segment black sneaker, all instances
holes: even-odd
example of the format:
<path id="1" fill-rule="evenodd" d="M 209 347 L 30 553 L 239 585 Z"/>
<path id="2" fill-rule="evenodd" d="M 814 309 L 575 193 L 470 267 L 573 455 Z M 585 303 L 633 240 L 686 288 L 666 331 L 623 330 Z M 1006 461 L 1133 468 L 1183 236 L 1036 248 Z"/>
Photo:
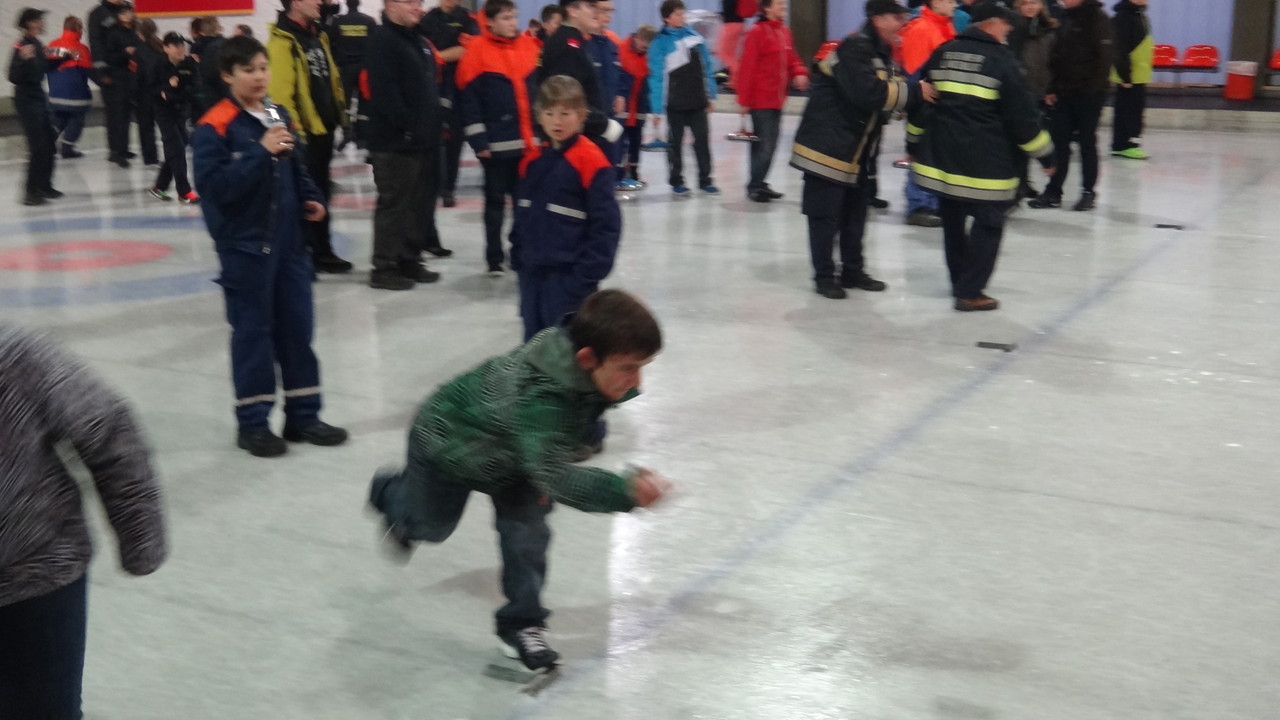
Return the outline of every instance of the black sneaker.
<path id="1" fill-rule="evenodd" d="M 1060 208 L 1062 204 L 1061 197 L 1048 195 L 1047 193 L 1042 193 L 1037 197 L 1028 201 L 1028 207 L 1035 209 Z"/>
<path id="2" fill-rule="evenodd" d="M 874 209 L 883 210 L 890 207 L 889 201 L 876 197 L 874 197 L 868 200 L 868 206 Z"/>
<path id="3" fill-rule="evenodd" d="M 27 194 L 22 203 L 27 206 L 37 206 L 46 204 L 49 201 L 41 195 L 37 194 Z"/>
<path id="4" fill-rule="evenodd" d="M 453 254 L 452 250 L 439 245 L 436 245 L 425 248 L 425 251 L 439 258 L 445 258 L 449 257 Z"/>
<path id="5" fill-rule="evenodd" d="M 431 271 L 424 265 L 420 263 L 410 262 L 402 262 L 399 266 L 400 274 L 415 283 L 426 284 L 436 282 L 440 277 L 439 273 Z"/>
<path id="6" fill-rule="evenodd" d="M 300 427 L 291 427 L 286 425 L 283 432 L 283 438 L 288 441 L 298 443 L 304 442 L 319 446 L 335 446 L 343 443 L 349 438 L 346 429 L 336 427 L 317 419 L 304 426 Z"/>
<path id="7" fill-rule="evenodd" d="M 887 289 L 887 284 L 881 281 L 875 279 L 864 273 L 852 276 L 841 276 L 840 284 L 843 288 L 858 289 L 871 292 L 880 292 Z"/>
<path id="8" fill-rule="evenodd" d="M 394 290 L 399 291 L 412 289 L 416 284 L 414 280 L 403 275 L 397 271 L 385 270 L 374 270 L 371 274 L 369 283 L 370 287 L 375 289 Z"/>
<path id="9" fill-rule="evenodd" d="M 342 274 L 350 272 L 353 268 L 353 264 L 333 254 L 328 255 L 313 257 L 313 264 L 314 268 L 317 272 L 334 274 Z"/>
<path id="10" fill-rule="evenodd" d="M 457 203 L 456 198 L 452 193 L 441 194 L 442 203 L 443 207 L 448 208 L 456 207 Z"/>
<path id="11" fill-rule="evenodd" d="M 65 149 L 61 151 L 61 158 L 65 160 L 80 158 L 84 156 L 84 153 L 74 149 Z"/>
<path id="12" fill-rule="evenodd" d="M 122 168 L 129 168 L 130 166 L 129 160 L 123 157 L 111 157 L 108 161 Z"/>
<path id="13" fill-rule="evenodd" d="M 847 292 L 836 283 L 834 279 L 817 280 L 815 291 L 818 294 L 829 299 L 843 299 L 847 297 Z"/>
<path id="14" fill-rule="evenodd" d="M 767 196 L 772 200 L 782 199 L 784 196 L 784 194 L 775 190 L 767 186 L 763 189 L 763 193 Z"/>
<path id="15" fill-rule="evenodd" d="M 1092 191 L 1083 191 L 1079 199 L 1072 209 L 1075 211 L 1089 211 L 1095 209 L 1096 205 L 1096 193 Z"/>
<path id="16" fill-rule="evenodd" d="M 287 453 L 287 446 L 284 440 L 272 433 L 269 428 L 253 428 L 239 431 L 237 441 L 238 447 L 257 457 L 276 457 Z"/>
<path id="17" fill-rule="evenodd" d="M 997 300 L 981 293 L 977 298 L 956 298 L 954 304 L 954 310 L 962 312 L 971 312 L 992 311 L 998 309 L 999 305 Z"/>
<path id="18" fill-rule="evenodd" d="M 500 277 L 504 276 L 505 272 L 502 262 L 488 262 L 487 273 L 490 277 Z"/>
<path id="19" fill-rule="evenodd" d="M 749 200 L 759 203 L 768 203 L 773 199 L 767 192 L 759 189 L 755 189 L 748 191 L 747 196 Z"/>
<path id="20" fill-rule="evenodd" d="M 134 159 L 137 157 L 137 153 L 130 151 L 126 151 L 123 156 L 127 159 Z"/>
<path id="21" fill-rule="evenodd" d="M 554 666 L 559 658 L 559 654 L 549 646 L 546 637 L 546 627 L 533 626 L 519 630 L 498 632 L 502 643 L 502 650 L 508 658 L 521 660 L 528 669 L 535 670 Z"/>
<path id="22" fill-rule="evenodd" d="M 63 197 L 64 193 L 51 187 L 40 191 L 41 196 L 47 199 L 57 199 Z"/>
<path id="23" fill-rule="evenodd" d="M 940 217 L 937 213 L 927 209 L 921 209 L 910 213 L 906 219 L 906 224 L 916 226 L 930 228 L 936 228 L 942 226 L 942 221 Z"/>

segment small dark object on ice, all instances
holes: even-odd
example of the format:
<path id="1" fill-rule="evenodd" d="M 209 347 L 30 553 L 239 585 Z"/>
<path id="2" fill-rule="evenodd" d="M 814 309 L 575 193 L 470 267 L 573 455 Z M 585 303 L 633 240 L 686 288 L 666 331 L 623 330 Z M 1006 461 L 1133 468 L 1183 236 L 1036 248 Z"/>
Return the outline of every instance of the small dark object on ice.
<path id="1" fill-rule="evenodd" d="M 987 349 L 998 349 L 1007 353 L 1011 352 L 1017 348 L 1016 343 L 998 343 L 992 342 L 980 341 L 976 343 L 976 347 Z"/>
<path id="2" fill-rule="evenodd" d="M 1155 225 L 1155 228 L 1160 229 L 1171 229 L 1180 231 L 1185 229 L 1185 226 L 1180 224 L 1168 224 L 1160 223 Z"/>

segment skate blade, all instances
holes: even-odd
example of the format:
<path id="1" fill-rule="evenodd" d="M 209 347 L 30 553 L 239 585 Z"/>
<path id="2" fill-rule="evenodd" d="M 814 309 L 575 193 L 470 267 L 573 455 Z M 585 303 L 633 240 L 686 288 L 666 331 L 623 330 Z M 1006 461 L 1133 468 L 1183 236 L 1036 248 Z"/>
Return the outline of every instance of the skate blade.
<path id="1" fill-rule="evenodd" d="M 534 697 L 558 680 L 562 674 L 558 665 L 553 665 L 545 669 L 534 671 L 509 667 L 491 663 L 482 671 L 485 676 L 506 682 L 521 685 L 519 692 Z"/>

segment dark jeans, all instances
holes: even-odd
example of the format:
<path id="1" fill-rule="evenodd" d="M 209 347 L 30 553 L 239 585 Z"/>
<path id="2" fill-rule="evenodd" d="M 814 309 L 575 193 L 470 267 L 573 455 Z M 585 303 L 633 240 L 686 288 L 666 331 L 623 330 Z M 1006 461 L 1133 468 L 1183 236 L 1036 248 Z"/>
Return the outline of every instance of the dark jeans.
<path id="1" fill-rule="evenodd" d="M 159 164 L 156 141 L 156 132 L 159 114 L 154 102 L 146 95 L 141 93 L 135 98 L 135 102 L 140 148 L 140 154 L 145 164 Z"/>
<path id="2" fill-rule="evenodd" d="M 14 97 L 14 105 L 21 122 L 28 146 L 29 158 L 25 189 L 26 195 L 34 195 L 52 188 L 52 178 L 54 170 L 55 138 L 50 111 L 45 101 L 19 97 Z"/>
<path id="3" fill-rule="evenodd" d="M 507 198 L 514 195 L 519 176 L 520 156 L 508 158 L 481 158 L 484 175 L 484 220 L 486 241 L 485 256 L 487 262 L 492 265 L 501 263 L 504 259 L 502 236 Z"/>
<path id="4" fill-rule="evenodd" d="M 108 76 L 112 78 L 112 83 L 101 87 L 102 97 L 105 106 L 109 159 L 122 159 L 127 156 L 129 141 L 129 127 L 132 110 L 132 92 L 129 74 L 118 70 L 108 70 Z"/>
<path id="5" fill-rule="evenodd" d="M 57 134 L 56 138 L 64 153 L 74 149 L 83 132 L 85 121 L 89 108 L 59 108 L 55 105 L 52 114 L 54 128 Z"/>
<path id="6" fill-rule="evenodd" d="M 808 217 L 809 241 L 815 281 L 835 279 L 836 268 L 833 258 L 833 248 L 838 234 L 843 276 L 855 278 L 864 273 L 863 241 L 867 212 L 867 198 L 864 187 L 848 187 L 805 173 L 802 200 L 802 212 Z"/>
<path id="7" fill-rule="evenodd" d="M 994 270 L 1002 238 L 1008 203 L 978 203 L 955 200 L 944 196 L 940 198 L 940 214 L 943 224 L 945 254 L 954 298 L 975 299 L 981 297 Z M 973 217 L 972 229 L 966 229 L 968 217 Z"/>
<path id="8" fill-rule="evenodd" d="M 185 195 L 193 190 L 188 177 L 186 151 L 189 140 L 184 118 L 177 115 L 161 113 L 157 118 L 163 145 L 164 158 L 154 186 L 162 191 L 168 189 L 171 181 L 176 181 L 176 188 L 179 195 Z"/>
<path id="9" fill-rule="evenodd" d="M 378 195 L 373 221 L 374 229 L 372 264 L 375 271 L 399 272 L 401 263 L 420 263 L 425 229 L 428 235 L 434 232 L 435 220 L 436 182 L 439 176 L 437 165 L 439 161 L 434 149 L 415 152 L 371 152 L 369 157 L 373 167 L 375 185 Z"/>
<path id="10" fill-rule="evenodd" d="M 305 162 L 308 172 L 323 196 L 325 205 L 329 205 L 332 186 L 330 168 L 334 150 L 334 142 L 333 133 L 319 135 L 308 135 L 303 149 Z M 314 258 L 324 258 L 333 256 L 330 229 L 330 216 L 327 212 L 325 217 L 318 221 L 305 221 L 308 245 L 311 249 Z"/>
<path id="11" fill-rule="evenodd" d="M 340 67 L 340 78 L 347 106 L 342 109 L 344 115 L 350 116 L 353 103 L 357 103 L 358 82 L 359 74 L 363 68 L 363 64 L 353 64 Z M 355 134 L 355 118 L 351 117 L 351 122 L 348 129 L 344 130 L 344 143 L 353 140 L 358 140 Z"/>
<path id="12" fill-rule="evenodd" d="M 87 604 L 87 574 L 63 588 L 0 608 L 0 716 L 8 720 L 80 720 L 82 681 L 86 640 Z"/>
<path id="13" fill-rule="evenodd" d="M 751 110 L 752 127 L 759 140 L 751 143 L 749 168 L 750 178 L 747 188 L 748 191 L 768 188 L 766 179 L 770 170 L 778 142 L 782 115 L 781 110 Z"/>
<path id="14" fill-rule="evenodd" d="M 453 195 L 455 191 L 459 172 L 461 154 L 464 143 L 464 125 L 460 112 L 451 109 L 445 112 L 445 131 L 443 135 L 441 146 L 441 170 L 442 176 L 439 180 L 440 195 Z"/>
<path id="15" fill-rule="evenodd" d="M 528 341 L 541 330 L 561 325 L 566 315 L 577 311 L 584 300 L 598 289 L 598 283 L 586 283 L 570 272 L 551 270 L 522 269 L 517 273 L 518 279 L 520 312 L 524 327 L 524 342 Z"/>
<path id="16" fill-rule="evenodd" d="M 1129 88 L 1116 86 L 1114 100 L 1113 137 L 1111 147 L 1112 151 L 1122 151 L 1138 146 L 1132 139 L 1141 137 L 1143 131 L 1143 115 L 1145 106 L 1146 84 L 1136 84 Z"/>
<path id="17" fill-rule="evenodd" d="M 1082 191 L 1093 191 L 1098 175 L 1097 129 L 1104 101 L 1103 94 L 1059 95 L 1050 113 L 1050 131 L 1056 154 L 1056 170 L 1044 192 L 1051 197 L 1061 197 L 1063 188 L 1068 175 L 1072 141 L 1079 143 L 1082 166 Z"/>
<path id="18" fill-rule="evenodd" d="M 669 110 L 667 116 L 669 135 L 668 140 L 669 144 L 668 155 L 670 171 L 669 182 L 672 187 L 684 186 L 682 148 L 685 129 L 690 129 L 693 134 L 693 143 L 698 169 L 698 187 L 705 187 L 712 184 L 712 168 L 709 144 L 709 131 L 708 116 L 706 108 L 689 111 Z"/>
<path id="19" fill-rule="evenodd" d="M 542 495 L 527 481 L 491 493 L 502 559 L 502 587 L 507 603 L 496 612 L 496 631 L 500 633 L 544 624 L 550 612 L 542 606 L 540 597 L 547 573 L 546 556 L 552 534 L 545 518 L 555 507 L 550 499 Z M 370 500 L 389 522 L 404 529 L 409 539 L 435 543 L 444 542 L 455 531 L 471 492 L 467 486 L 440 476 L 411 446 L 407 469 L 392 475 L 380 473 L 374 478 Z"/>
<path id="20" fill-rule="evenodd" d="M 622 146 L 621 156 L 625 157 L 624 164 L 625 172 L 623 176 L 638 179 L 638 168 L 643 141 L 643 116 L 637 119 L 637 124 L 633 126 L 624 126 L 624 132 L 620 142 Z"/>

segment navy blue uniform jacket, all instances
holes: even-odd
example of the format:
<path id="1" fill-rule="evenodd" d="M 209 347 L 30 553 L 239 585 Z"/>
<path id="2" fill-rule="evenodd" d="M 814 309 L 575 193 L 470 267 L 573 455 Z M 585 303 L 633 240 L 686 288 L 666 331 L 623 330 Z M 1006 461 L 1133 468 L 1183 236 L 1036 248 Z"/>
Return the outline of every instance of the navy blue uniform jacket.
<path id="1" fill-rule="evenodd" d="M 621 216 L 614 189 L 615 179 L 614 169 L 597 145 L 579 134 L 570 139 L 559 149 L 543 147 L 525 157 L 521 164 L 514 222 L 510 238 L 512 245 L 512 267 L 516 270 L 561 272 L 573 275 L 592 287 L 607 277 L 612 268 L 621 232 Z"/>

